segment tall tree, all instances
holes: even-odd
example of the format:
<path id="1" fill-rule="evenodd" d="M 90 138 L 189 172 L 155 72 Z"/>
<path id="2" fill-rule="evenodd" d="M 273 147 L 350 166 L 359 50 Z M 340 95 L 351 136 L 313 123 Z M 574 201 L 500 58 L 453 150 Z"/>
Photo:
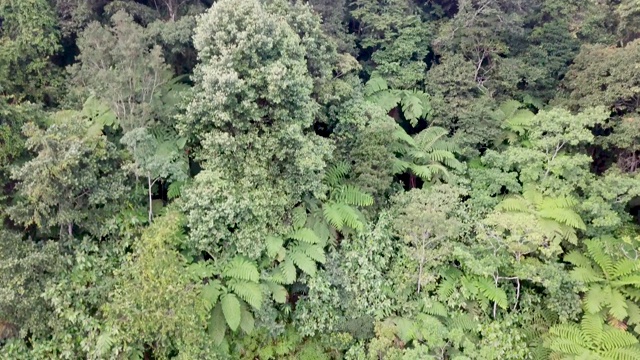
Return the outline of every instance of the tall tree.
<path id="1" fill-rule="evenodd" d="M 2 44 L 0 54 L 0 91 L 4 94 L 14 97 L 15 101 L 29 100 L 36 101 L 53 101 L 58 95 L 59 88 L 61 84 L 60 70 L 51 61 L 53 56 L 59 52 L 60 48 L 56 17 L 47 0 L 27 0 L 23 1 L 3 0 L 0 4 L 0 16 L 2 23 L 0 30 L 0 43 Z"/>
<path id="2" fill-rule="evenodd" d="M 187 111 L 180 124 L 182 134 L 189 136 L 196 145 L 195 156 L 203 162 L 204 171 L 197 176 L 193 187 L 186 192 L 184 206 L 195 247 L 213 253 L 232 254 L 236 251 L 255 259 L 264 251 L 264 234 L 282 234 L 286 212 L 296 206 L 305 194 L 320 194 L 325 161 L 330 155 L 331 147 L 328 141 L 315 135 L 311 130 L 318 104 L 311 98 L 313 81 L 309 73 L 304 44 L 293 29 L 257 1 L 225 0 L 217 3 L 200 19 L 194 38 L 200 61 L 194 75 L 196 84 Z"/>

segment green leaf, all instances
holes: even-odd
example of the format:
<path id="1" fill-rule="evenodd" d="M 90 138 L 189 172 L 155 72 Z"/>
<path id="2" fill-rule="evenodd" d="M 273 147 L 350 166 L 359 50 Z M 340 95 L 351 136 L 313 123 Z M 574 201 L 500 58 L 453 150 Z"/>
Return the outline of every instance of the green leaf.
<path id="1" fill-rule="evenodd" d="M 266 239 L 266 245 L 267 255 L 271 258 L 276 258 L 276 257 L 280 252 L 283 248 L 283 244 L 284 242 L 282 238 L 273 236 L 268 236 Z"/>
<path id="2" fill-rule="evenodd" d="M 295 282 L 296 276 L 296 269 L 294 264 L 291 258 L 287 257 L 284 262 L 280 264 L 279 268 L 282 273 L 284 277 L 284 284 L 291 284 Z"/>
<path id="3" fill-rule="evenodd" d="M 215 345 L 220 345 L 224 338 L 226 330 L 226 324 L 225 317 L 223 313 L 221 304 L 219 303 L 214 309 L 212 315 L 209 320 L 208 329 L 209 334 L 210 334 Z"/>
<path id="4" fill-rule="evenodd" d="M 242 306 L 241 311 L 241 319 L 240 326 L 243 331 L 247 334 L 251 334 L 253 332 L 254 328 L 254 318 L 252 314 L 249 310 Z"/>
<path id="5" fill-rule="evenodd" d="M 309 257 L 305 254 L 301 252 L 291 252 L 287 257 L 291 259 L 295 265 L 307 274 L 311 276 L 315 276 L 316 272 L 316 263 Z"/>
<path id="6" fill-rule="evenodd" d="M 240 323 L 241 319 L 241 308 L 240 303 L 236 296 L 228 293 L 224 295 L 221 299 L 221 306 L 224 317 L 229 327 L 232 331 L 236 331 Z"/>
<path id="7" fill-rule="evenodd" d="M 251 306 L 256 309 L 260 309 L 262 304 L 263 296 L 262 292 L 258 283 L 246 281 L 231 280 L 228 284 L 229 288 L 239 297 Z"/>
<path id="8" fill-rule="evenodd" d="M 381 77 L 373 77 L 366 83 L 365 87 L 364 92 L 366 96 L 370 96 L 378 92 L 389 89 L 386 80 Z"/>
<path id="9" fill-rule="evenodd" d="M 326 258 L 324 250 L 321 246 L 315 245 L 306 245 L 305 243 L 306 246 L 300 248 L 306 255 L 317 262 L 321 263 L 325 263 L 326 262 Z"/>
<path id="10" fill-rule="evenodd" d="M 251 281 L 256 283 L 259 282 L 259 274 L 256 265 L 252 262 L 242 257 L 236 257 L 228 264 L 224 270 L 224 276 L 240 280 L 246 280 Z"/>
<path id="11" fill-rule="evenodd" d="M 209 310 L 214 307 L 217 303 L 220 296 L 222 292 L 222 285 L 218 280 L 214 280 L 203 286 L 201 294 L 203 298 L 207 303 L 207 307 Z"/>
<path id="12" fill-rule="evenodd" d="M 310 244 L 316 244 L 320 242 L 320 240 L 316 234 L 312 229 L 306 228 L 302 228 L 288 235 L 289 238 L 293 239 Z"/>
<path id="13" fill-rule="evenodd" d="M 265 282 L 265 283 L 271 293 L 274 300 L 275 301 L 282 304 L 286 302 L 288 293 L 287 292 L 287 291 L 283 286 L 270 281 Z"/>

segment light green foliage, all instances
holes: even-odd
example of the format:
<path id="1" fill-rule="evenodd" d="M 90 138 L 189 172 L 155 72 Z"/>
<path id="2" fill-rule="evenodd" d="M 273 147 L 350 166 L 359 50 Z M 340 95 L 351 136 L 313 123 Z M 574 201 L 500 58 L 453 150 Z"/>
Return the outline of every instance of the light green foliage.
<path id="1" fill-rule="evenodd" d="M 638 186 L 640 179 L 639 175 L 630 176 L 623 173 L 620 169 L 612 168 L 601 176 L 590 180 L 585 190 L 584 200 L 580 204 L 583 214 L 583 219 L 588 220 L 594 226 L 589 229 L 589 236 L 595 236 L 606 234 L 610 234 L 620 228 L 620 226 L 630 219 L 630 215 L 634 216 L 637 214 L 629 214 L 627 207 L 634 198 L 640 195 L 640 187 Z"/>
<path id="2" fill-rule="evenodd" d="M 638 344 L 638 339 L 629 333 L 622 330 L 605 325 L 601 317 L 597 315 L 585 315 L 579 325 L 570 323 L 555 326 L 550 329 L 549 336 L 544 345 L 552 351 L 550 358 L 555 359 L 578 359 L 583 358 L 596 359 L 629 360 L 640 359 L 640 347 Z"/>
<path id="3" fill-rule="evenodd" d="M 210 350 L 206 337 L 205 328 L 207 316 L 207 307 L 200 297 L 198 292 L 206 290 L 192 281 L 187 270 L 187 260 L 175 249 L 184 242 L 182 231 L 182 221 L 180 215 L 171 211 L 154 223 L 136 243 L 133 253 L 115 274 L 114 287 L 110 294 L 109 302 L 103 307 L 107 323 L 96 340 L 95 357 L 114 356 L 119 353 L 130 355 L 143 348 L 144 344 L 154 344 L 154 356 L 161 359 L 176 358 L 169 354 L 175 350 L 179 352 L 177 359 L 192 359 L 206 356 Z"/>
<path id="4" fill-rule="evenodd" d="M 169 90 L 170 81 L 173 75 L 171 69 L 165 63 L 161 47 L 154 44 L 146 29 L 135 23 L 132 17 L 124 12 L 117 12 L 111 19 L 112 26 L 105 26 L 95 22 L 88 25 L 78 39 L 79 61 L 68 69 L 74 86 L 71 90 L 72 97 L 90 92 L 103 101 L 115 112 L 120 126 L 125 132 L 152 124 L 163 106 L 163 94 Z"/>
<path id="5" fill-rule="evenodd" d="M 185 205 L 193 238 L 202 250 L 221 245 L 221 241 L 229 242 L 240 253 L 256 259 L 264 251 L 264 235 L 283 233 L 282 221 L 287 209 L 293 209 L 305 194 L 318 194 L 324 190 L 321 181 L 330 146 L 327 141 L 307 131 L 312 124 L 318 105 L 311 97 L 313 81 L 308 71 L 304 48 L 294 30 L 256 1 L 228 1 L 218 2 L 209 12 L 200 18 L 194 39 L 201 63 L 195 71 L 196 87 L 186 115 L 181 121 L 181 132 L 186 135 L 195 135 L 194 141 L 199 142 L 201 148 L 195 156 L 204 161 L 205 170 L 196 177 L 193 188 L 185 193 Z M 239 29 L 237 23 L 248 21 L 259 25 Z"/>
<path id="6" fill-rule="evenodd" d="M 147 181 L 148 203 L 148 221 L 152 221 L 154 211 L 153 207 L 152 190 L 154 185 L 161 180 L 169 180 L 173 183 L 186 181 L 189 175 L 189 168 L 188 159 L 183 150 L 186 140 L 185 138 L 178 138 L 176 134 L 168 128 L 160 126 L 153 129 L 137 128 L 126 133 L 120 140 L 122 144 L 126 145 L 133 158 L 131 162 L 123 167 L 133 172 L 137 176 L 146 177 Z M 176 197 L 175 191 L 179 191 L 174 188 L 171 197 Z"/>
<path id="7" fill-rule="evenodd" d="M 550 253 L 556 253 L 560 251 L 560 241 L 565 239 L 575 244 L 577 240 L 576 230 L 585 230 L 586 226 L 578 214 L 574 210 L 577 204 L 576 200 L 570 197 L 560 197 L 554 198 L 543 196 L 534 186 L 526 185 L 521 196 L 517 195 L 505 199 L 497 205 L 496 210 L 503 213 L 504 219 L 508 221 L 510 216 L 516 216 L 520 213 L 521 218 L 516 220 L 513 225 L 521 223 L 525 228 L 519 230 L 513 226 L 507 228 L 513 235 L 522 236 L 537 229 L 544 238 L 532 241 L 539 244 L 533 248 L 526 249 L 526 245 L 522 250 L 526 253 L 533 251 L 538 247 L 543 247 L 549 248 Z M 494 223 L 500 226 L 500 219 Z"/>
<path id="8" fill-rule="evenodd" d="M 306 274 L 312 277 L 316 275 L 317 267 L 317 263 L 321 264 L 326 262 L 326 256 L 323 248 L 326 244 L 309 228 L 301 227 L 304 223 L 304 219 L 294 226 L 294 231 L 288 234 L 284 238 L 269 236 L 266 241 L 267 255 L 276 262 L 277 269 L 271 276 L 271 288 L 282 290 L 275 284 L 292 284 L 297 280 L 296 267 Z M 283 298 L 278 295 L 279 302 L 284 302 Z"/>
<path id="9" fill-rule="evenodd" d="M 344 360 L 481 360 L 638 359 L 640 327 L 640 225 L 640 179 L 639 0 L 89 0 L 0 0 L 0 329 L 0 358 L 23 360 L 227 359 Z"/>
<path id="10" fill-rule="evenodd" d="M 499 153 L 493 150 L 487 151 L 482 160 L 488 166 L 501 168 L 505 171 L 518 171 L 520 183 L 538 183 L 543 189 L 565 195 L 574 191 L 578 187 L 586 188 L 585 180 L 589 179 L 588 168 L 592 160 L 588 155 L 570 151 L 576 148 L 593 143 L 594 137 L 590 128 L 605 121 L 608 115 L 604 108 L 599 107 L 574 115 L 565 109 L 557 108 L 541 111 L 532 119 L 527 132 L 527 141 L 517 145 L 511 146 Z"/>
<path id="11" fill-rule="evenodd" d="M 440 185 L 425 189 L 415 189 L 397 196 L 393 200 L 394 217 L 393 228 L 396 235 L 405 243 L 407 255 L 413 260 L 416 265 L 413 273 L 419 294 L 424 284 L 433 283 L 436 275 L 433 270 L 447 262 L 447 255 L 452 252 L 452 246 L 462 231 L 462 223 L 457 217 L 461 204 L 460 197 L 464 194 L 461 190 L 449 185 Z"/>
<path id="12" fill-rule="evenodd" d="M 121 162 L 121 156 L 114 145 L 108 141 L 104 135 L 90 132 L 91 122 L 80 113 L 71 111 L 57 114 L 48 129 L 42 130 L 32 123 L 25 125 L 24 132 L 28 139 L 25 146 L 37 156 L 13 172 L 13 178 L 19 181 L 17 187 L 19 202 L 9 210 L 12 219 L 27 226 L 34 224 L 46 233 L 58 226 L 60 235 L 64 234 L 73 235 L 74 226 L 96 235 L 102 232 L 101 226 L 120 206 L 119 201 L 128 191 L 125 181 L 125 177 L 118 167 Z"/>
<path id="13" fill-rule="evenodd" d="M 510 145 L 516 144 L 521 141 L 525 142 L 527 133 L 531 130 L 531 128 L 535 114 L 528 109 L 521 103 L 515 100 L 508 100 L 501 104 L 496 115 L 502 120 L 502 126 L 503 132 L 495 142 L 498 147 L 506 141 Z M 529 145 L 526 143 L 522 145 Z"/>
<path id="14" fill-rule="evenodd" d="M 10 105 L 6 98 L 0 98 L 0 177 L 4 183 L 10 175 L 10 168 L 23 162 L 27 157 L 25 145 L 26 138 L 21 130 L 25 123 L 32 122 L 39 124 L 43 122 L 44 114 L 39 107 L 32 104 Z"/>
<path id="15" fill-rule="evenodd" d="M 47 0 L 1 0 L 0 5 L 0 18 L 2 18 L 2 27 L 0 31 L 0 42 L 2 50 L 0 54 L 0 91 L 6 96 L 14 97 L 18 102 L 26 99 L 34 101 L 50 101 L 59 96 L 58 92 L 60 84 L 59 70 L 51 61 L 51 57 L 60 51 L 59 36 L 56 17 Z"/>
<path id="16" fill-rule="evenodd" d="M 613 239 L 602 238 L 604 239 L 588 240 L 584 241 L 586 248 L 584 253 L 574 250 L 569 253 L 563 258 L 574 266 L 570 273 L 573 278 L 586 286 L 586 293 L 583 299 L 585 310 L 591 314 L 599 314 L 601 311 L 609 316 L 609 322 L 613 325 L 619 325 L 624 323 L 635 326 L 635 332 L 640 334 L 640 309 L 637 304 L 640 299 L 640 262 L 637 257 L 619 256 L 613 256 L 607 253 L 604 245 L 607 241 L 614 243 Z"/>

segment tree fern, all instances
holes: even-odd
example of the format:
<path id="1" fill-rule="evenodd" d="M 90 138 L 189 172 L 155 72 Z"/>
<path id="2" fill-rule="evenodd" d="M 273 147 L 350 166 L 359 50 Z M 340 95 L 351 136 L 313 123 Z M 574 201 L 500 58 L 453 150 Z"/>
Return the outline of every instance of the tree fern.
<path id="1" fill-rule="evenodd" d="M 275 271 L 270 280 L 275 283 L 284 284 L 292 284 L 296 279 L 296 267 L 308 275 L 315 276 L 317 268 L 317 263 L 324 263 L 326 260 L 323 245 L 320 238 L 310 228 L 300 228 L 282 237 L 271 236 L 266 239 L 267 254 L 276 264 Z"/>
<path id="2" fill-rule="evenodd" d="M 502 212 L 521 213 L 533 215 L 537 220 L 541 230 L 549 239 L 557 241 L 564 239 L 568 240 L 574 244 L 577 240 L 576 229 L 586 230 L 586 226 L 578 214 L 574 210 L 575 204 L 575 200 L 569 197 L 565 197 L 553 198 L 544 196 L 531 185 L 525 185 L 522 195 L 509 196 L 496 206 L 496 210 Z"/>
<path id="3" fill-rule="evenodd" d="M 448 133 L 445 129 L 438 127 L 429 127 L 418 134 L 414 137 L 409 136 L 402 128 L 398 127 L 398 130 L 393 134 L 395 141 L 392 147 L 397 157 L 393 165 L 393 169 L 396 174 L 408 171 L 416 175 L 425 181 L 433 181 L 437 179 L 446 179 L 449 175 L 449 170 L 462 170 L 463 164 L 456 159 L 455 153 L 458 151 L 455 145 L 447 139 Z"/>
<path id="4" fill-rule="evenodd" d="M 500 106 L 496 113 L 497 119 L 502 122 L 502 131 L 499 136 L 495 141 L 496 146 L 503 144 L 505 141 L 511 144 L 525 140 L 527 132 L 530 130 L 535 114 L 529 110 L 525 108 L 525 105 L 515 100 L 508 100 L 500 105 Z"/>
<path id="5" fill-rule="evenodd" d="M 565 256 L 564 260 L 574 266 L 570 273 L 571 277 L 575 280 L 583 283 L 588 287 L 583 299 L 584 308 L 588 313 L 595 314 L 605 311 L 612 320 L 612 323 L 626 322 L 636 326 L 636 330 L 640 330 L 640 316 L 638 307 L 636 303 L 635 292 L 640 286 L 640 260 L 623 257 L 619 259 L 615 259 L 605 251 L 604 244 L 607 239 L 585 240 L 586 251 L 580 252 L 576 250 L 572 251 Z"/>
<path id="6" fill-rule="evenodd" d="M 307 217 L 305 212 L 306 225 L 311 229 L 324 241 L 331 237 L 336 238 L 337 232 L 341 232 L 349 229 L 357 231 L 362 231 L 366 222 L 363 215 L 358 209 L 358 207 L 364 207 L 373 205 L 374 200 L 372 196 L 360 190 L 354 185 L 347 183 L 347 176 L 351 170 L 351 166 L 344 162 L 339 162 L 326 170 L 324 182 L 329 188 L 327 200 L 321 201 L 314 199 L 307 199 L 305 203 L 310 215 Z"/>
<path id="7" fill-rule="evenodd" d="M 411 90 L 395 89 L 389 89 L 387 82 L 382 78 L 374 74 L 370 80 L 365 85 L 365 94 L 368 100 L 378 105 L 386 111 L 399 107 L 401 109 L 404 116 L 413 126 L 416 126 L 419 119 L 427 117 L 431 111 L 430 100 L 428 95 L 423 91 L 415 89 Z"/>
<path id="8" fill-rule="evenodd" d="M 263 289 L 278 291 L 277 284 L 261 282 L 259 273 L 255 263 L 242 257 L 235 257 L 218 270 L 209 262 L 199 262 L 191 265 L 188 270 L 194 278 L 207 282 L 200 291 L 205 307 L 212 312 L 209 324 L 209 331 L 215 343 L 219 344 L 223 341 L 227 327 L 232 331 L 237 331 L 241 324 L 245 324 L 240 328 L 247 333 L 253 327 L 247 325 L 253 322 L 253 316 L 248 309 L 260 310 L 263 300 Z"/>
<path id="9" fill-rule="evenodd" d="M 550 358 L 560 358 L 569 359 L 587 358 L 621 360 L 635 360 L 640 359 L 640 347 L 636 338 L 628 332 L 606 325 L 598 314 L 586 314 L 579 325 L 571 323 L 553 326 L 546 337 L 544 346 L 551 350 Z"/>

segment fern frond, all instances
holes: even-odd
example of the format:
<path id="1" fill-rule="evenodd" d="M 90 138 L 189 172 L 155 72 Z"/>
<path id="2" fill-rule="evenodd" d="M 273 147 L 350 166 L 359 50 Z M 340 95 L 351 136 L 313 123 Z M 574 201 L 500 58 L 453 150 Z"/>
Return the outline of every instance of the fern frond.
<path id="1" fill-rule="evenodd" d="M 281 272 L 283 280 L 282 284 L 291 284 L 295 282 L 296 276 L 296 269 L 292 259 L 288 256 L 279 266 L 280 274 Z"/>
<path id="2" fill-rule="evenodd" d="M 451 317 L 447 323 L 448 327 L 453 330 L 454 329 L 460 329 L 466 331 L 474 331 L 477 327 L 479 323 L 469 314 L 463 313 L 465 314 L 457 314 Z"/>
<path id="3" fill-rule="evenodd" d="M 640 288 L 640 275 L 629 275 L 631 276 L 626 276 L 622 277 L 617 280 L 612 282 L 612 285 L 617 286 L 625 286 L 629 285 L 633 286 L 637 288 Z"/>
<path id="4" fill-rule="evenodd" d="M 638 344 L 638 339 L 630 333 L 615 328 L 611 328 L 606 330 L 602 334 L 600 345 L 607 351 L 610 351 L 614 349 L 619 349 L 632 346 Z"/>
<path id="5" fill-rule="evenodd" d="M 627 302 L 624 296 L 616 289 L 612 289 L 608 297 L 610 309 L 609 310 L 609 315 L 620 321 L 624 320 L 628 316 L 627 307 Z"/>
<path id="6" fill-rule="evenodd" d="M 280 254 L 281 254 L 284 249 L 283 247 L 284 241 L 282 238 L 273 236 L 268 236 L 265 243 L 266 247 L 267 255 L 271 258 L 275 258 Z"/>
<path id="7" fill-rule="evenodd" d="M 634 259 L 630 259 L 626 258 L 617 262 L 614 266 L 614 270 L 611 274 L 613 278 L 617 278 L 629 275 L 636 272 L 640 272 L 640 261 Z"/>
<path id="8" fill-rule="evenodd" d="M 591 258 L 602 270 L 606 278 L 610 278 L 611 274 L 613 274 L 615 270 L 611 257 L 604 252 L 603 248 L 601 243 L 593 240 L 586 240 L 585 243 L 587 247 L 587 251 Z"/>
<path id="9" fill-rule="evenodd" d="M 316 234 L 312 229 L 306 228 L 302 228 L 300 229 L 295 231 L 295 232 L 288 234 L 288 237 L 305 243 L 312 244 L 316 244 L 320 242 L 320 240 Z"/>
<path id="10" fill-rule="evenodd" d="M 422 131 L 415 136 L 415 139 L 420 148 L 425 149 L 433 149 L 438 142 L 449 134 L 448 130 L 442 127 L 432 126 Z"/>
<path id="11" fill-rule="evenodd" d="M 373 77 L 365 84 L 364 91 L 365 96 L 370 96 L 381 91 L 387 90 L 388 89 L 388 85 L 386 81 L 386 80 L 381 77 Z"/>
<path id="12" fill-rule="evenodd" d="M 635 346 L 631 347 L 623 348 L 618 348 L 606 351 L 602 353 L 602 354 L 605 359 L 620 360 L 640 360 L 640 347 Z"/>
<path id="13" fill-rule="evenodd" d="M 579 215 L 574 211 L 569 209 L 555 208 L 541 208 L 539 211 L 539 215 L 544 218 L 554 220 L 558 222 L 577 229 L 586 230 L 586 226 Z"/>
<path id="14" fill-rule="evenodd" d="M 398 159 L 394 159 L 393 163 L 392 164 L 392 170 L 393 174 L 401 174 L 403 173 L 413 165 L 409 162 L 402 160 Z"/>
<path id="15" fill-rule="evenodd" d="M 236 257 L 225 267 L 223 276 L 239 280 L 245 280 L 257 283 L 259 280 L 259 274 L 256 265 L 252 262 L 244 258 L 240 257 Z"/>
<path id="16" fill-rule="evenodd" d="M 201 291 L 201 295 L 204 301 L 205 308 L 209 311 L 218 303 L 219 298 L 223 291 L 221 282 L 217 280 L 214 280 L 204 285 Z"/>
<path id="17" fill-rule="evenodd" d="M 422 310 L 423 312 L 429 315 L 445 317 L 449 316 L 448 315 L 448 311 L 445 305 L 438 301 L 435 301 L 430 299 L 426 301 L 425 302 L 425 303 Z"/>
<path id="18" fill-rule="evenodd" d="M 448 151 L 442 150 L 435 150 L 425 154 L 425 157 L 430 161 L 443 162 L 447 160 L 455 159 L 455 155 L 452 153 Z"/>
<path id="19" fill-rule="evenodd" d="M 601 340 L 603 335 L 604 324 L 602 318 L 597 314 L 585 314 L 582 320 L 580 325 L 582 333 L 590 343 L 594 344 L 598 344 Z"/>
<path id="20" fill-rule="evenodd" d="M 341 184 L 342 181 L 351 170 L 351 166 L 345 162 L 339 162 L 331 167 L 325 171 L 325 183 L 331 187 L 335 187 Z"/>
<path id="21" fill-rule="evenodd" d="M 355 206 L 369 206 L 373 205 L 374 200 L 372 196 L 368 194 L 363 192 L 355 186 L 351 185 L 343 185 L 336 189 L 336 201 L 345 204 Z"/>
<path id="22" fill-rule="evenodd" d="M 385 111 L 389 111 L 397 107 L 401 100 L 401 98 L 396 92 L 390 91 L 382 91 L 372 95 L 368 97 L 368 100 L 376 104 Z"/>
<path id="23" fill-rule="evenodd" d="M 640 306 L 634 302 L 632 301 L 626 300 L 627 305 L 628 319 L 628 323 L 634 325 L 640 325 Z"/>
<path id="24" fill-rule="evenodd" d="M 364 224 L 362 220 L 361 214 L 354 208 L 348 205 L 342 204 L 338 204 L 338 210 L 342 218 L 344 224 L 349 227 L 357 231 L 364 231 Z"/>
<path id="25" fill-rule="evenodd" d="M 573 250 L 564 256 L 564 261 L 572 264 L 577 267 L 587 268 L 591 268 L 592 263 L 590 259 L 579 252 L 575 250 Z"/>
<path id="26" fill-rule="evenodd" d="M 549 347 L 551 349 L 554 351 L 563 353 L 564 354 L 581 355 L 587 353 L 588 349 L 580 345 L 571 339 L 562 338 L 558 338 L 550 342 Z M 560 357 L 559 353 L 557 359 L 568 359 L 565 357 Z"/>
<path id="27" fill-rule="evenodd" d="M 600 312 L 603 308 L 602 303 L 605 298 L 606 294 L 604 294 L 601 287 L 593 285 L 589 289 L 586 294 L 584 298 L 584 305 L 585 309 L 588 313 L 595 314 Z"/>
<path id="28" fill-rule="evenodd" d="M 508 307 L 508 302 L 506 292 L 502 289 L 495 285 L 495 284 L 492 280 L 485 278 L 480 278 L 475 281 L 476 285 L 480 291 L 485 297 L 491 301 L 496 303 L 500 308 L 505 309 Z"/>
<path id="29" fill-rule="evenodd" d="M 339 204 L 330 202 L 323 206 L 323 215 L 326 222 L 338 230 L 342 229 L 344 225 L 344 219 L 343 219 Z"/>
<path id="30" fill-rule="evenodd" d="M 262 304 L 263 296 L 262 292 L 258 283 L 254 282 L 246 281 L 230 280 L 228 283 L 229 288 L 241 299 L 252 307 L 256 309 L 260 309 Z"/>
<path id="31" fill-rule="evenodd" d="M 417 96 L 416 97 L 414 93 L 406 91 L 402 97 L 400 102 L 403 113 L 406 119 L 409 120 L 413 127 L 416 125 L 416 120 L 422 116 L 424 108 L 421 98 Z"/>
<path id="32" fill-rule="evenodd" d="M 557 351 L 562 351 L 571 354 L 579 354 L 587 350 L 590 343 L 579 327 L 574 324 L 560 324 L 562 325 L 557 325 L 550 328 L 549 333 L 551 336 L 555 337 L 552 341 L 550 349 Z M 566 351 L 565 349 L 569 350 L 571 351 Z"/>
<path id="33" fill-rule="evenodd" d="M 326 258 L 324 250 L 321 246 L 317 245 L 301 244 L 291 251 L 301 251 L 310 258 L 317 262 L 322 263 L 326 263 Z"/>
<path id="34" fill-rule="evenodd" d="M 290 252 L 287 256 L 288 259 L 291 259 L 292 262 L 305 273 L 311 276 L 315 276 L 317 270 L 315 261 L 308 256 L 302 252 Z"/>
<path id="35" fill-rule="evenodd" d="M 292 225 L 295 231 L 301 228 L 306 224 L 308 216 L 307 213 L 306 208 L 303 206 L 298 206 L 292 210 L 291 221 L 292 219 Z"/>
<path id="36" fill-rule="evenodd" d="M 506 119 L 510 118 L 515 112 L 523 106 L 520 102 L 516 100 L 511 99 L 504 102 L 500 105 L 499 109 L 502 113 L 503 117 Z"/>
<path id="37" fill-rule="evenodd" d="M 167 194 L 168 199 L 174 199 L 180 196 L 182 192 L 183 187 L 185 183 L 184 181 L 175 181 L 168 185 Z"/>
<path id="38" fill-rule="evenodd" d="M 531 184 L 526 184 L 523 186 L 523 190 L 522 195 L 523 199 L 532 204 L 536 207 L 538 207 L 544 202 L 544 198 L 542 194 L 536 189 L 535 185 Z"/>
<path id="39" fill-rule="evenodd" d="M 440 284 L 437 291 L 438 294 L 441 299 L 446 299 L 450 297 L 452 295 L 456 288 L 456 280 L 454 279 L 448 278 L 443 281 Z"/>
<path id="40" fill-rule="evenodd" d="M 570 275 L 572 279 L 588 284 L 603 281 L 604 279 L 602 276 L 603 274 L 592 268 L 588 267 L 578 267 L 571 270 Z"/>
<path id="41" fill-rule="evenodd" d="M 511 212 L 521 212 L 526 213 L 530 211 L 526 203 L 524 202 L 522 197 L 518 196 L 513 196 L 504 199 L 496 206 L 496 210 L 500 211 Z"/>
<path id="42" fill-rule="evenodd" d="M 285 303 L 287 299 L 287 295 L 288 295 L 287 291 L 283 286 L 272 281 L 265 281 L 264 283 L 267 287 L 272 296 L 273 299 L 278 303 Z"/>

